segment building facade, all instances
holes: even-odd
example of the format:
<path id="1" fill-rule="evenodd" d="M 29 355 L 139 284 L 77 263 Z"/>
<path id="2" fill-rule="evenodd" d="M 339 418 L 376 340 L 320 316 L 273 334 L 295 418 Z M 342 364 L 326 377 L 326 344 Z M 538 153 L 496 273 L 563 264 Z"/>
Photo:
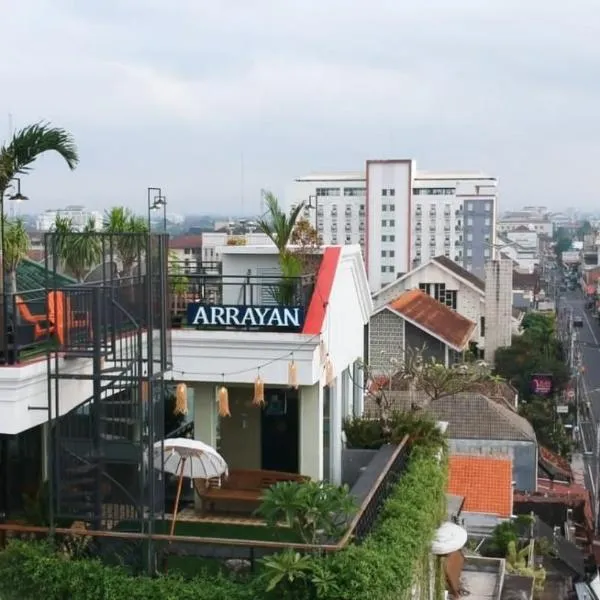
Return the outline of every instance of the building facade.
<path id="1" fill-rule="evenodd" d="M 75 205 L 67 206 L 63 209 L 49 209 L 38 215 L 36 222 L 36 228 L 40 231 L 51 231 L 55 224 L 58 217 L 70 219 L 72 224 L 75 229 L 80 230 L 86 226 L 90 219 L 94 220 L 95 226 L 98 231 L 102 228 L 103 222 L 103 215 L 101 212 L 88 210 L 83 206 Z"/>
<path id="2" fill-rule="evenodd" d="M 417 171 L 415 161 L 411 159 L 394 160 L 367 160 L 364 172 L 326 174 L 297 178 L 287 200 L 291 206 L 306 201 L 305 217 L 314 219 L 315 226 L 325 243 L 336 244 L 359 243 L 362 248 L 372 291 L 376 291 L 394 280 L 402 274 L 438 255 L 444 255 L 483 277 L 485 260 L 490 258 L 495 236 L 497 179 L 478 173 L 438 173 Z"/>

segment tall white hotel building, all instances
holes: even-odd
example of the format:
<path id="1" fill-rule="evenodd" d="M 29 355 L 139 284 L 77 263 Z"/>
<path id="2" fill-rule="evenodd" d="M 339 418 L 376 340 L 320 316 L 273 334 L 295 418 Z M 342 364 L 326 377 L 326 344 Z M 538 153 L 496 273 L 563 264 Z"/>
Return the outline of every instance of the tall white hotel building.
<path id="1" fill-rule="evenodd" d="M 441 173 L 417 171 L 415 161 L 410 159 L 393 160 L 367 160 L 365 172 L 319 174 L 296 178 L 286 200 L 290 206 L 302 201 L 306 202 L 305 215 L 316 227 L 324 244 L 358 244 L 362 246 L 371 289 L 376 291 L 410 270 L 436 256 L 444 255 L 480 277 L 484 277 L 485 263 L 491 257 L 496 234 L 497 179 L 481 173 Z"/>

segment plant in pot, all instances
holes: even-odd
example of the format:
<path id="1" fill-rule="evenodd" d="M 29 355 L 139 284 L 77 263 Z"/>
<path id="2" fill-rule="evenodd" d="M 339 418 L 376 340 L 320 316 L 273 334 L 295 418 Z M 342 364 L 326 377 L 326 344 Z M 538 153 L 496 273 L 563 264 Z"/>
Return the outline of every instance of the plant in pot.
<path id="1" fill-rule="evenodd" d="M 181 328 L 182 326 L 185 314 L 184 297 L 188 289 L 188 279 L 184 274 L 181 264 L 171 256 L 169 263 L 169 278 L 174 301 L 173 304 L 173 311 L 171 319 L 171 324 L 173 328 Z"/>

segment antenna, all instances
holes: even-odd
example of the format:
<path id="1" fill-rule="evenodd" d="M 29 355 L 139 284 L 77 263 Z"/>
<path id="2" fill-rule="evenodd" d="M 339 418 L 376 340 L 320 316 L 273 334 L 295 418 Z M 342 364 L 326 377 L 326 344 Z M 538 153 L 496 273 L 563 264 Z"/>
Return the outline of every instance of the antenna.
<path id="1" fill-rule="evenodd" d="M 243 216 L 244 214 L 244 174 L 245 176 L 244 169 L 244 154 L 242 151 L 241 156 L 240 170 L 241 168 L 240 177 L 240 192 L 241 208 L 241 212 Z"/>

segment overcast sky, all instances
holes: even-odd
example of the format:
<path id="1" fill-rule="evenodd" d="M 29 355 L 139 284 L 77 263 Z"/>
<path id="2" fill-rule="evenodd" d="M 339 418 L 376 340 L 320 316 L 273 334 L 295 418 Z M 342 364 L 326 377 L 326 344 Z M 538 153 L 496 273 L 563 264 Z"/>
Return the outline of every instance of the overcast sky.
<path id="1" fill-rule="evenodd" d="M 72 131 L 79 145 L 82 165 L 72 174 L 56 159 L 45 159 L 22 183 L 34 211 L 76 202 L 100 209 L 122 202 L 143 212 L 147 186 L 163 186 L 172 210 L 180 213 L 258 211 L 261 187 L 282 194 L 293 177 L 317 171 L 362 169 L 366 158 L 416 158 L 418 168 L 429 170 L 483 170 L 500 178 L 501 209 L 536 203 L 556 207 L 595 208 L 600 184 L 600 7 L 595 0 L 333 0 L 22 0 L 2 0 L 0 79 L 0 140 L 8 137 L 11 118 L 15 128 L 43 118 Z"/>

